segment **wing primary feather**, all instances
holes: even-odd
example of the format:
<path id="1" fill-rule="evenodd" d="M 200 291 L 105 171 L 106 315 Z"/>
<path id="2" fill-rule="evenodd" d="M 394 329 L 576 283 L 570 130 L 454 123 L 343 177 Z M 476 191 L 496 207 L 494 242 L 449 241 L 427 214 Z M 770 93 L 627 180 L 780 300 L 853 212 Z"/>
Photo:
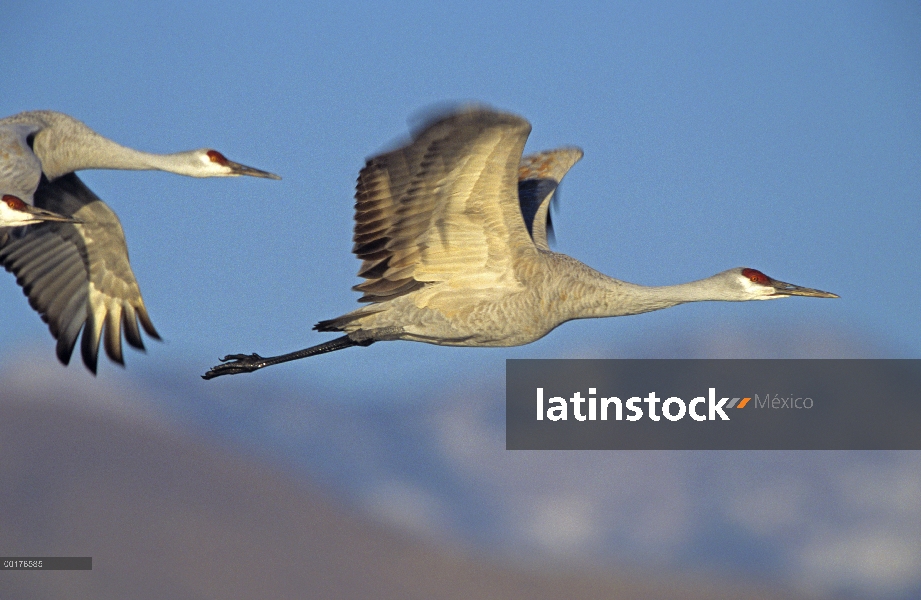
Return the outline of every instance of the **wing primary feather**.
<path id="1" fill-rule="evenodd" d="M 81 327 L 86 320 L 86 316 L 88 308 L 88 299 L 85 290 L 80 291 L 71 298 L 58 315 L 55 320 L 58 324 L 58 335 L 64 336 L 68 335 L 73 338 L 70 343 L 71 347 L 73 346 Z M 49 321 L 49 328 L 51 324 Z"/>
<path id="2" fill-rule="evenodd" d="M 85 321 L 71 321 L 66 330 L 62 331 L 57 340 L 56 349 L 56 354 L 60 362 L 66 366 L 69 364 L 76 342 L 81 330 L 85 325 Z"/>
<path id="3" fill-rule="evenodd" d="M 81 356 L 86 367 L 95 375 L 97 371 L 98 355 L 100 335 L 99 327 L 102 325 L 97 325 L 96 318 L 94 311 L 90 311 L 86 321 L 81 339 Z"/>
<path id="4" fill-rule="evenodd" d="M 154 327 L 144 306 L 143 305 L 136 308 L 138 317 L 143 328 L 148 335 L 155 339 L 160 340 L 160 336 Z"/>
<path id="5" fill-rule="evenodd" d="M 121 339 L 121 311 L 118 305 L 110 306 L 105 318 L 103 330 L 104 337 L 103 338 L 105 350 L 110 359 L 123 366 L 124 362 Z"/>
<path id="6" fill-rule="evenodd" d="M 132 305 L 128 304 L 123 307 L 122 316 L 123 329 L 126 341 L 133 347 L 139 350 L 145 350 L 137 321 L 136 311 Z"/>

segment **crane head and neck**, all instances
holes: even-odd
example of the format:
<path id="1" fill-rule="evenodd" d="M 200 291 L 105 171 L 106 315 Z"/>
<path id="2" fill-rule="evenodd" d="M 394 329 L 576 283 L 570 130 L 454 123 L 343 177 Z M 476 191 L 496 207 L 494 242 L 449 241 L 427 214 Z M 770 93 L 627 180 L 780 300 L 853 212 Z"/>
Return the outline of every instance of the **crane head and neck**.
<path id="1" fill-rule="evenodd" d="M 626 300 L 624 304 L 641 309 L 635 312 L 646 312 L 689 302 L 702 302 L 714 300 L 730 302 L 745 302 L 749 300 L 773 300 L 795 296 L 807 296 L 815 298 L 838 298 L 835 294 L 792 284 L 769 277 L 760 271 L 744 267 L 737 267 L 700 280 L 674 285 L 651 287 L 627 284 L 620 290 Z M 632 311 L 624 314 L 637 314 Z"/>
<path id="2" fill-rule="evenodd" d="M 232 177 L 244 175 L 274 179 L 281 179 L 276 175 L 231 161 L 218 151 L 208 148 L 165 154 L 147 153 L 123 146 L 97 133 L 83 123 L 65 114 L 52 111 L 32 111 L 13 116 L 6 120 L 12 123 L 27 123 L 36 129 L 28 138 L 31 148 L 42 164 L 42 172 L 51 180 L 74 171 L 88 169 L 160 170 L 193 177 Z"/>
<path id="3" fill-rule="evenodd" d="M 774 279 L 755 269 L 740 267 L 725 271 L 701 280 L 670 286 L 643 286 L 606 277 L 602 280 L 596 279 L 602 288 L 589 307 L 583 307 L 579 316 L 604 317 L 638 314 L 662 309 L 688 302 L 770 300 L 794 296 L 837 298 L 835 294 L 791 284 Z"/>
<path id="4" fill-rule="evenodd" d="M 837 295 L 819 290 L 799 286 L 774 279 L 755 269 L 743 267 L 739 267 L 719 273 L 709 278 L 683 285 L 688 286 L 705 296 L 701 300 L 745 301 L 752 300 L 769 300 L 795 296 L 819 297 L 824 298 L 837 298 Z M 673 286 L 679 288 L 683 286 Z"/>

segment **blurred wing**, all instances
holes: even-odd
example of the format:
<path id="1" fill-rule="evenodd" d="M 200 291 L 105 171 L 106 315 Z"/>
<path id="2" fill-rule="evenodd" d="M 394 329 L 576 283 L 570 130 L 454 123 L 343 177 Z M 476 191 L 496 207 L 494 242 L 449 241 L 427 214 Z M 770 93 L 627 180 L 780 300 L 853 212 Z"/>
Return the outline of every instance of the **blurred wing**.
<path id="1" fill-rule="evenodd" d="M 410 143 L 398 149 L 369 159 L 359 175 L 356 192 L 354 243 L 353 251 L 363 262 L 358 274 L 367 280 L 353 288 L 364 293 L 361 302 L 381 302 L 412 292 L 431 282 L 454 281 L 458 286 L 473 288 L 498 284 L 515 285 L 514 268 L 516 255 L 536 252 L 524 228 L 517 201 L 517 168 L 531 125 L 520 117 L 479 107 L 457 111 L 432 121 L 415 134 Z"/>
<path id="2" fill-rule="evenodd" d="M 35 195 L 35 206 L 80 219 L 82 223 L 44 223 L 23 228 L 0 241 L 0 261 L 6 269 L 14 274 L 32 306 L 49 325 L 50 332 L 57 340 L 57 356 L 63 364 L 68 364 L 78 336 L 83 328 L 81 352 L 84 363 L 91 372 L 96 373 L 99 344 L 102 337 L 107 355 L 116 363 L 123 364 L 121 337 L 123 328 L 126 341 L 134 348 L 144 348 L 137 320 L 149 335 L 159 339 L 145 308 L 136 280 L 129 264 L 127 246 L 118 217 L 72 172 L 51 182 L 43 178 Z"/>
<path id="3" fill-rule="evenodd" d="M 583 157 L 583 151 L 578 148 L 570 147 L 547 151 L 522 158 L 519 168 L 518 192 L 521 211 L 528 231 L 537 247 L 549 251 L 548 234 L 552 235 L 552 227 L 549 208 L 554 194 L 562 179 L 571 167 Z"/>

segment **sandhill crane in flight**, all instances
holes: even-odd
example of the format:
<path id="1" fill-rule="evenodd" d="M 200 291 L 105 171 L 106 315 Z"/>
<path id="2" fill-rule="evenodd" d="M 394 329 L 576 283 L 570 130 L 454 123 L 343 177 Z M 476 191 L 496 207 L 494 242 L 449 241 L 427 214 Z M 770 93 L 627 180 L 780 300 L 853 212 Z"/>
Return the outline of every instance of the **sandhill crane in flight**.
<path id="1" fill-rule="evenodd" d="M 546 228 L 550 196 L 562 176 L 583 155 L 579 149 L 564 149 L 522 159 L 522 152 L 531 127 L 522 117 L 473 106 L 430 121 L 403 147 L 369 159 L 357 178 L 353 252 L 363 261 L 358 274 L 366 280 L 355 287 L 368 305 L 336 318 L 319 322 L 313 329 L 325 332 L 347 332 L 344 336 L 306 349 L 274 357 L 240 354 L 227 356 L 203 378 L 254 371 L 263 367 L 354 346 L 366 346 L 378 341 L 405 340 L 455 346 L 517 346 L 535 341 L 566 321 L 582 318 L 634 315 L 695 301 L 719 300 L 730 301 L 765 300 L 796 296 L 835 298 L 835 294 L 781 282 L 750 268 L 734 268 L 702 280 L 673 286 L 647 287 L 610 278 L 568 256 L 548 250 Z"/>
<path id="2" fill-rule="evenodd" d="M 79 179 L 74 171 L 88 169 L 161 170 L 194 177 L 224 177 L 246 175 L 279 180 L 279 176 L 233 162 L 215 150 L 208 148 L 170 154 L 153 154 L 124 147 L 100 135 L 73 117 L 53 111 L 30 111 L 0 119 L 0 190 L 45 211 L 52 211 L 63 217 L 60 221 L 0 230 L 0 263 L 17 278 L 32 307 L 37 310 L 57 340 L 56 355 L 66 366 L 82 329 L 81 353 L 85 366 L 95 374 L 101 338 L 109 358 L 122 365 L 122 330 L 128 343 L 139 350 L 144 348 L 137 321 L 152 338 L 160 339 L 148 315 L 130 264 L 123 231 L 116 214 Z"/>

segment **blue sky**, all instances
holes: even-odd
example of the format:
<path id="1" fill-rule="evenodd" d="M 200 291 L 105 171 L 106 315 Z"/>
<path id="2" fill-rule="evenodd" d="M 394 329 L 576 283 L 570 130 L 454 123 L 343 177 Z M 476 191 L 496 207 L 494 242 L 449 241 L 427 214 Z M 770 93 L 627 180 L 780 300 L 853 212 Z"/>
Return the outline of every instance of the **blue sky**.
<path id="1" fill-rule="evenodd" d="M 363 159 L 405 135 L 407 119 L 441 101 L 477 100 L 521 114 L 534 125 L 528 151 L 569 144 L 582 146 L 587 154 L 566 179 L 557 218 L 557 248 L 612 276 L 643 284 L 669 284 L 703 277 L 733 266 L 753 266 L 779 279 L 840 293 L 841 301 L 792 299 L 779 302 L 685 306 L 658 314 L 565 325 L 533 346 L 509 350 L 455 350 L 411 344 L 382 344 L 261 374 L 266 379 L 329 378 L 344 363 L 363 384 L 362 365 L 376 364 L 396 380 L 427 376 L 407 365 L 422 363 L 452 372 L 460 362 L 475 369 L 510 356 L 623 355 L 636 341 L 674 327 L 747 329 L 756 334 L 784 327 L 835 330 L 866 341 L 875 356 L 919 357 L 921 335 L 918 227 L 921 223 L 921 10 L 911 3 L 723 4 L 535 4 L 525 8 L 500 4 L 338 4 L 334 8 L 283 2 L 268 7 L 228 1 L 217 6 L 167 2 L 141 6 L 99 2 L 74 4 L 40 3 L 4 11 L 4 114 L 43 107 L 67 112 L 121 143 L 155 152 L 214 146 L 232 159 L 279 173 L 284 180 L 197 180 L 160 173 L 85 172 L 82 177 L 118 213 L 126 231 L 132 262 L 152 317 L 167 344 L 151 343 L 149 356 L 127 355 L 130 372 L 173 361 L 197 374 L 228 352 L 280 353 L 329 339 L 310 330 L 314 322 L 354 309 L 357 262 L 350 253 L 352 192 Z M 41 342 L 52 352 L 50 338 L 11 280 L 0 291 L 4 322 L 0 353 Z"/>
<path id="2" fill-rule="evenodd" d="M 126 372 L 101 361 L 99 379 L 153 380 L 167 372 L 203 394 L 236 394 L 241 389 L 299 389 L 309 384 L 341 403 L 416 402 L 474 380 L 502 380 L 505 358 L 552 357 L 732 356 L 733 344 L 687 347 L 705 333 L 746 342 L 752 356 L 830 356 L 921 357 L 921 276 L 921 10 L 915 2 L 719 3 L 430 3 L 258 3 L 230 1 L 219 3 L 33 2 L 0 9 L 1 115 L 32 109 L 53 109 L 68 113 L 122 144 L 158 153 L 212 146 L 238 162 L 279 173 L 284 180 L 230 179 L 197 180 L 161 173 L 83 172 L 82 179 L 117 212 L 125 229 L 133 266 L 152 319 L 166 342 L 149 342 L 147 356 L 128 351 Z M 558 249 L 613 277 L 657 286 L 693 280 L 736 266 L 755 267 L 778 279 L 839 293 L 841 300 L 789 299 L 777 302 L 705 303 L 636 317 L 568 323 L 535 344 L 521 348 L 478 350 L 386 342 L 269 369 L 246 379 L 197 380 L 219 355 L 236 352 L 282 353 L 331 339 L 310 329 L 315 322 L 355 309 L 358 261 L 350 254 L 354 181 L 365 159 L 407 135 L 407 119 L 437 103 L 476 100 L 522 115 L 534 125 L 527 151 L 578 144 L 586 154 L 566 178 L 555 218 Z M 36 350 L 53 356 L 54 342 L 8 274 L 0 290 L 0 361 Z M 81 366 L 72 363 L 68 376 L 89 380 Z"/>

